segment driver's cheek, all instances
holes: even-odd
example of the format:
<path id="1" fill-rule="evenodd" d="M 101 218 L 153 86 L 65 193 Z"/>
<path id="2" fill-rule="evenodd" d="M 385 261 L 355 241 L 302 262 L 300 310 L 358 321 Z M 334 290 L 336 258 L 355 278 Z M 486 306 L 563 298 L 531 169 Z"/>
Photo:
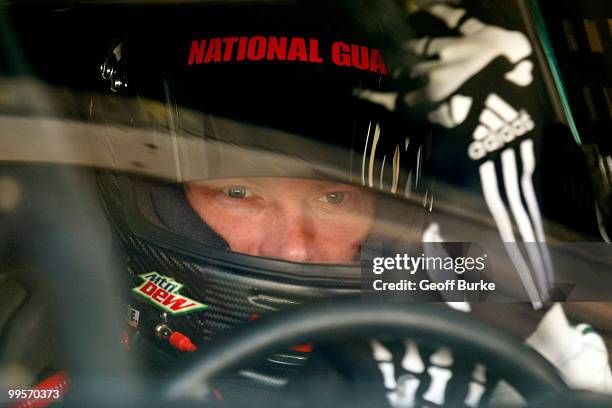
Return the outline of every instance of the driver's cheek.
<path id="1" fill-rule="evenodd" d="M 234 207 L 224 202 L 220 202 L 215 200 L 210 200 L 204 203 L 196 201 L 192 201 L 192 206 L 200 216 L 204 222 L 226 241 L 231 251 L 255 256 L 259 255 L 259 245 L 265 235 L 265 225 L 269 224 L 270 220 L 270 216 L 264 211 L 246 211 L 241 207 Z"/>
<path id="2" fill-rule="evenodd" d="M 366 239 L 371 228 L 370 223 L 358 222 L 350 222 L 345 219 L 344 222 L 331 222 L 319 223 L 317 230 L 315 247 L 321 262 L 336 263 L 348 263 L 355 261 L 362 244 Z"/>
<path id="3" fill-rule="evenodd" d="M 266 256 L 277 257 L 271 254 L 269 255 L 262 253 L 262 243 L 268 239 L 271 232 L 270 226 L 274 225 L 273 215 L 268 212 L 262 212 L 257 214 L 253 214 L 246 219 L 243 214 L 234 214 L 229 211 L 224 211 L 222 216 L 214 229 L 228 244 L 231 251 L 254 256 Z"/>

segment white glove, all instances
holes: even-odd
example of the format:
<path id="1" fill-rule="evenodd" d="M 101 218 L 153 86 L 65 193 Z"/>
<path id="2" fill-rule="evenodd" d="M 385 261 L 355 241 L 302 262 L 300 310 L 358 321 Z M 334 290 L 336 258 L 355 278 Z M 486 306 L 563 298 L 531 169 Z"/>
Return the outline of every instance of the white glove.
<path id="1" fill-rule="evenodd" d="M 612 373 L 610 368 L 607 349 L 601 337 L 589 326 L 585 324 L 580 324 L 574 327 L 570 325 L 560 304 L 556 304 L 547 313 L 541 322 L 537 330 L 527 339 L 527 343 L 546 358 L 559 369 L 562 376 L 570 387 L 603 393 L 612 394 Z"/>

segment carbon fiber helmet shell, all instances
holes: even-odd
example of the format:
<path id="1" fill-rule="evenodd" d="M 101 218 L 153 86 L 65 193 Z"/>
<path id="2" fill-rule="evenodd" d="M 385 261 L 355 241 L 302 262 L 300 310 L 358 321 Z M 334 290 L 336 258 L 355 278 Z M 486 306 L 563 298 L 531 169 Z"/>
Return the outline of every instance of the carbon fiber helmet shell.
<path id="1" fill-rule="evenodd" d="M 228 243 L 205 223 L 187 203 L 182 185 L 191 181 L 238 177 L 285 177 L 330 180 L 357 185 L 377 195 L 376 222 L 361 251 L 372 241 L 378 250 L 398 240 L 418 240 L 426 218 L 422 192 L 426 190 L 425 173 L 428 150 L 427 125 L 355 97 L 357 89 L 396 87 L 388 73 L 395 57 L 384 32 L 349 24 L 342 31 L 335 22 L 340 18 L 357 21 L 341 7 L 298 6 L 227 7 L 197 7 L 193 10 L 166 12 L 139 25 L 139 29 L 114 42 L 101 66 L 101 83 L 106 92 L 92 101 L 92 120 L 106 127 L 114 147 L 97 151 L 112 164 L 99 172 L 98 182 L 103 202 L 115 231 L 117 246 L 124 255 L 132 286 L 128 322 L 146 335 L 160 360 L 177 355 L 154 330 L 162 323 L 189 336 L 197 346 L 224 330 L 266 312 L 323 297 L 353 295 L 360 293 L 361 266 L 357 258 L 353 264 L 303 264 L 230 252 Z M 214 41 L 225 48 L 210 51 Z M 275 42 L 275 51 L 269 51 L 270 42 Z M 228 52 L 227 41 L 236 47 Z"/>

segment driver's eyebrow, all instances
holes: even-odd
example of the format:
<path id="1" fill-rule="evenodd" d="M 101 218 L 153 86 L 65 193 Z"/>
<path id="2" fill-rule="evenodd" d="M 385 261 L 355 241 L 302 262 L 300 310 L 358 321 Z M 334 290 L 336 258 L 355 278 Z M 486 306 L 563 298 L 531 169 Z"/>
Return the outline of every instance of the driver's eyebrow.
<path id="1" fill-rule="evenodd" d="M 197 187 L 202 187 L 215 188 L 223 186 L 232 186 L 251 185 L 255 184 L 260 185 L 260 183 L 254 183 L 255 178 L 251 179 L 237 178 L 228 178 L 226 179 L 200 180 L 188 183 Z"/>
<path id="2" fill-rule="evenodd" d="M 327 183 L 321 187 L 326 190 L 333 191 L 351 190 L 350 191 L 360 192 L 364 191 L 363 189 L 358 186 L 346 183 Z"/>
<path id="3" fill-rule="evenodd" d="M 252 178 L 233 178 L 209 180 L 197 181 L 193 183 L 196 187 L 215 188 L 231 186 L 241 186 L 264 190 L 268 187 L 270 182 L 274 182 L 274 180 L 285 181 L 293 179 L 289 177 L 254 177 Z M 297 178 L 298 181 L 307 181 L 312 182 L 306 185 L 301 185 L 302 189 L 315 193 L 324 193 L 340 191 L 363 192 L 363 189 L 358 186 L 351 184 L 332 181 L 302 178 Z"/>

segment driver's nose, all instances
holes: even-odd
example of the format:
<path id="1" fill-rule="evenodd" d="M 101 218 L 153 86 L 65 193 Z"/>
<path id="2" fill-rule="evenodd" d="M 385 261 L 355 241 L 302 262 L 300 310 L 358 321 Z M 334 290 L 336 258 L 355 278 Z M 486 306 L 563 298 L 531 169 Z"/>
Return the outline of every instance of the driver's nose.
<path id="1" fill-rule="evenodd" d="M 295 262 L 306 262 L 313 261 L 313 235 L 309 220 L 304 214 L 298 211 L 279 211 L 275 220 L 270 227 L 268 232 L 262 241 L 259 249 L 260 255 Z"/>

